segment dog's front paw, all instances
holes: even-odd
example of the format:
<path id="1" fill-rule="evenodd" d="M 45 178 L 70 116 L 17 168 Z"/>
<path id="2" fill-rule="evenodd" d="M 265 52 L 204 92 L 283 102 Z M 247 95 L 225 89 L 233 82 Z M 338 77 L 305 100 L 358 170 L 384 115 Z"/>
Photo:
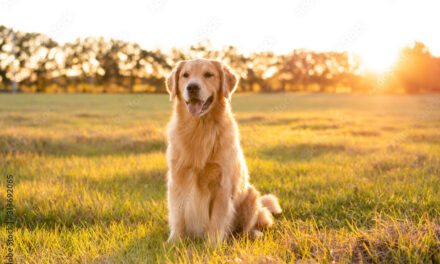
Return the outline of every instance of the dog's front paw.
<path id="1" fill-rule="evenodd" d="M 249 234 L 252 239 L 256 239 L 263 238 L 264 236 L 264 234 L 260 231 L 256 229 L 252 229 L 254 230 L 251 230 Z"/>
<path id="2" fill-rule="evenodd" d="M 168 238 L 166 242 L 167 244 L 171 244 L 176 242 L 179 241 L 179 237 L 176 234 L 172 233 L 171 233 Z"/>
<path id="3" fill-rule="evenodd" d="M 222 231 L 221 233 L 217 232 L 209 232 L 206 237 L 205 239 L 208 245 L 218 246 L 222 244 L 225 238 L 225 235 Z"/>

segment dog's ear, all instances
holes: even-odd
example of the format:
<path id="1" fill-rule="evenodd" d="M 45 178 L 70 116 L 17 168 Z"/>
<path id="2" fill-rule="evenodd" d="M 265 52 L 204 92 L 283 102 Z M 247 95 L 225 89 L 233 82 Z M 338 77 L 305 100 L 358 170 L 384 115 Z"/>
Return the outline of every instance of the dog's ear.
<path id="1" fill-rule="evenodd" d="M 227 66 L 223 64 L 223 82 L 222 80 L 223 85 L 222 90 L 223 88 L 223 94 L 226 99 L 230 100 L 231 95 L 233 94 L 237 87 L 239 78 L 238 77 L 235 73 L 233 73 L 231 69 Z"/>
<path id="2" fill-rule="evenodd" d="M 185 62 L 186 61 L 180 61 L 175 67 L 172 71 L 168 77 L 166 81 L 166 87 L 168 92 L 170 96 L 170 100 L 171 102 L 178 92 L 178 83 L 180 71 Z"/>
<path id="3" fill-rule="evenodd" d="M 221 87 L 223 96 L 227 99 L 230 100 L 231 96 L 234 92 L 236 90 L 239 78 L 238 77 L 235 73 L 233 73 L 231 69 L 226 65 L 225 64 L 215 60 L 211 61 L 216 65 L 219 70 L 221 82 Z"/>

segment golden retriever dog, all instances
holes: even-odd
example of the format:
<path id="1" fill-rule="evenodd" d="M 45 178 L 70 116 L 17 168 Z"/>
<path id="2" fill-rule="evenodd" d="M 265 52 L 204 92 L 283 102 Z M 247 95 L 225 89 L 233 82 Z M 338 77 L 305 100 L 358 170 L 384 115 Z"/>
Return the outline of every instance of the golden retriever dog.
<path id="1" fill-rule="evenodd" d="M 174 111 L 167 132 L 168 139 L 167 160 L 169 168 L 168 177 L 168 199 L 170 234 L 168 241 L 178 240 L 183 237 L 202 238 L 215 243 L 220 242 L 231 233 L 243 232 L 252 236 L 262 236 L 258 229 L 269 227 L 273 224 L 273 214 L 282 212 L 277 199 L 274 195 L 260 196 L 259 192 L 249 183 L 248 171 L 239 141 L 238 127 L 232 115 L 229 100 L 237 86 L 238 78 L 227 66 L 218 61 L 203 59 L 179 62 L 167 79 L 167 87 L 171 100 L 174 99 Z"/>

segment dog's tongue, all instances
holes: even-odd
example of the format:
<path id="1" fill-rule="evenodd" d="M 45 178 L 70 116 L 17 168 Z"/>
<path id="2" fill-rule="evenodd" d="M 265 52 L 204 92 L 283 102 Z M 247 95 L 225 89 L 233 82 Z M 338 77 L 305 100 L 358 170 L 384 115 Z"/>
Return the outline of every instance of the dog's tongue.
<path id="1" fill-rule="evenodd" d="M 200 115 L 200 113 L 202 109 L 203 106 L 202 101 L 191 101 L 191 102 L 187 104 L 187 107 L 189 112 L 192 116 L 196 116 Z"/>

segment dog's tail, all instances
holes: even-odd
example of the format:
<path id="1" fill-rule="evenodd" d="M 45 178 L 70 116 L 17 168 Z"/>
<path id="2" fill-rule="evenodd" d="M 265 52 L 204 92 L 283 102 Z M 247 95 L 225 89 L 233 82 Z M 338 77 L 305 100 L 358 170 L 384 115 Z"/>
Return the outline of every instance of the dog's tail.
<path id="1" fill-rule="evenodd" d="M 268 195 L 260 196 L 259 201 L 261 205 L 261 206 L 258 212 L 257 225 L 258 227 L 267 228 L 273 225 L 273 218 L 272 214 L 278 214 L 282 212 L 282 211 L 277 198 L 274 195 L 270 194 Z"/>
<path id="2" fill-rule="evenodd" d="M 263 207 L 267 208 L 272 214 L 278 214 L 282 212 L 282 210 L 279 204 L 277 197 L 271 194 L 267 194 L 269 195 L 264 195 L 259 198 L 261 203 Z"/>

